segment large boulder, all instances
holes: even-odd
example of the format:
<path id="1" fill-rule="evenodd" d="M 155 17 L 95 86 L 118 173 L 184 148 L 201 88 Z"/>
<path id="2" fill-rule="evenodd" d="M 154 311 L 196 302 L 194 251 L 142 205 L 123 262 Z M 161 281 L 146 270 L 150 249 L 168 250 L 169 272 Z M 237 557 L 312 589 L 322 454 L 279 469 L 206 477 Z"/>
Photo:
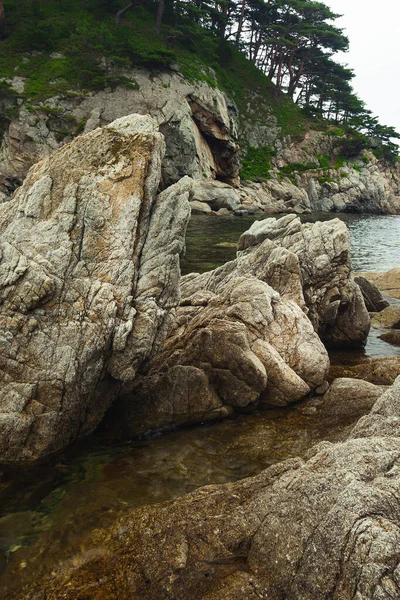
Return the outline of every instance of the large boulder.
<path id="1" fill-rule="evenodd" d="M 284 249 L 297 257 L 300 269 L 302 290 L 309 317 L 324 343 L 329 346 L 359 346 L 365 344 L 370 328 L 370 320 L 360 288 L 354 281 L 351 273 L 350 240 L 348 229 L 342 221 L 335 219 L 325 222 L 308 223 L 302 224 L 299 218 L 294 215 L 289 215 L 278 220 L 273 218 L 254 222 L 248 231 L 243 234 L 238 243 L 239 255 L 245 253 L 250 255 L 250 261 L 254 252 L 261 252 L 266 240 Z"/>
<path id="2" fill-rule="evenodd" d="M 293 214 L 277 220 L 271 218 L 254 224 L 239 240 L 237 258 L 210 272 L 186 275 L 181 281 L 182 297 L 174 328 L 161 353 L 145 366 L 131 388 L 125 387 L 112 419 L 119 433 L 121 424 L 125 435 L 141 434 L 149 430 L 225 416 L 233 411 L 256 407 L 284 406 L 299 400 L 321 385 L 326 377 L 329 360 L 318 336 L 331 345 L 363 345 L 368 334 L 370 321 L 359 287 L 352 281 L 349 251 L 350 246 L 348 230 L 338 218 L 330 222 L 304 226 Z"/>
<path id="3" fill-rule="evenodd" d="M 346 441 L 336 444 L 322 442 L 309 452 L 308 460 L 292 459 L 271 467 L 255 477 L 222 486 L 208 486 L 175 501 L 134 510 L 124 509 L 111 527 L 96 530 L 83 542 L 70 548 L 69 560 L 54 561 L 51 554 L 59 552 L 59 537 L 48 540 L 46 555 L 33 548 L 24 562 L 16 562 L 4 589 L 5 596 L 14 600 L 65 600 L 107 598 L 155 600 L 185 600 L 189 597 L 194 600 L 256 600 L 260 598 L 302 600 L 388 600 L 400 597 L 400 510 L 398 501 L 400 490 L 400 376 L 392 388 L 382 395 L 369 415 L 360 420 Z M 21 565 L 38 569 L 27 581 L 26 587 L 11 596 L 7 594 L 21 577 Z"/>
<path id="4" fill-rule="evenodd" d="M 152 361 L 149 369 L 137 379 L 129 395 L 115 405 L 119 421 L 126 426 L 129 434 L 140 434 L 148 430 L 184 423 L 191 423 L 228 415 L 232 411 L 257 406 L 284 406 L 302 398 L 324 381 L 329 367 L 329 360 L 325 349 L 302 310 L 292 301 L 283 298 L 269 286 L 255 277 L 235 276 L 216 293 L 204 290 L 184 300 L 177 313 L 176 329 L 168 339 L 162 352 Z"/>
<path id="5" fill-rule="evenodd" d="M 389 306 L 389 302 L 383 298 L 382 294 L 376 285 L 371 281 L 362 276 L 357 276 L 353 279 L 359 286 L 362 292 L 367 310 L 370 312 L 379 312 L 383 310 Z"/>
<path id="6" fill-rule="evenodd" d="M 192 182 L 186 179 L 157 196 L 165 145 L 155 123 L 150 117 L 131 115 L 77 139 L 31 169 L 24 183 L 11 201 L 0 206 L 0 382 L 0 462 L 34 460 L 94 430 L 123 383 L 133 380 L 140 365 L 162 346 L 170 325 L 171 312 L 179 301 L 179 256 L 184 244 L 184 235 L 189 213 L 189 198 Z"/>

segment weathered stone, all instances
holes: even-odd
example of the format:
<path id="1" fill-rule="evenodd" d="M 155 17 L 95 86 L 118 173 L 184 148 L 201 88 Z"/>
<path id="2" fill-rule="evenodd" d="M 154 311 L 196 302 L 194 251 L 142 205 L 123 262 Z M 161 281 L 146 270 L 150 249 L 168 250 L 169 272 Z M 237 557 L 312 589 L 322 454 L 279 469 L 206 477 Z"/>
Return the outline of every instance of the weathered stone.
<path id="1" fill-rule="evenodd" d="M 381 293 L 378 288 L 375 284 L 364 277 L 358 276 L 353 279 L 359 286 L 362 292 L 365 304 L 368 312 L 379 312 L 383 310 L 389 306 L 389 302 L 383 298 Z"/>
<path id="2" fill-rule="evenodd" d="M 209 214 L 213 211 L 212 210 L 208 204 L 204 202 L 196 201 L 198 200 L 194 200 L 190 202 L 191 213 L 194 214 Z"/>
<path id="3" fill-rule="evenodd" d="M 95 429 L 122 384 L 132 380 L 141 364 L 155 353 L 166 337 L 171 321 L 171 312 L 179 300 L 179 256 L 184 244 L 183 238 L 189 214 L 189 198 L 193 181 L 186 179 L 156 197 L 164 148 L 163 137 L 150 117 L 132 115 L 77 139 L 31 169 L 24 183 L 11 201 L 0 206 L 0 315 L 1 377 L 0 404 L 0 462 L 34 460 Z"/>
<path id="4" fill-rule="evenodd" d="M 388 331 L 380 335 L 379 337 L 386 342 L 395 345 L 400 345 L 400 329 L 396 329 L 394 330 Z"/>
<path id="5" fill-rule="evenodd" d="M 387 327 L 391 327 L 395 329 L 400 329 L 400 305 L 390 305 L 378 314 L 373 317 L 372 324 L 375 325 Z"/>
<path id="6" fill-rule="evenodd" d="M 185 297 L 177 313 L 176 329 L 166 342 L 163 352 L 151 362 L 149 370 L 139 377 L 127 397 L 118 402 L 116 411 L 121 422 L 126 424 L 131 434 L 143 433 L 147 430 L 188 422 L 208 420 L 254 405 L 283 406 L 298 400 L 324 381 L 329 365 L 328 356 L 306 316 L 294 302 L 282 298 L 265 283 L 254 277 L 237 275 L 218 288 L 218 293 L 200 289 L 190 297 Z"/>
<path id="7" fill-rule="evenodd" d="M 400 267 L 398 267 L 385 272 L 371 272 L 359 273 L 364 277 L 375 284 L 380 290 L 386 293 L 386 294 L 395 298 L 400 298 Z"/>
<path id="8" fill-rule="evenodd" d="M 377 359 L 367 360 L 358 365 L 348 366 L 332 366 L 330 373 L 332 377 L 348 377 L 360 379 L 378 385 L 392 385 L 395 380 L 400 373 L 400 356 L 396 356 L 394 357 L 390 357 Z"/>
<path id="9" fill-rule="evenodd" d="M 37 103 L 34 113 L 23 105 L 17 117 L 13 118 L 5 134 L 0 153 L 0 176 L 17 178 L 22 181 L 29 168 L 40 159 L 47 157 L 61 145 L 57 137 L 57 130 L 71 131 L 69 135 L 61 143 L 71 140 L 79 124 L 85 124 L 85 133 L 132 113 L 149 114 L 156 120 L 166 140 L 166 150 L 162 166 L 162 187 L 167 187 L 187 175 L 201 180 L 205 175 L 211 179 L 217 177 L 229 182 L 236 182 L 239 174 L 237 110 L 234 104 L 220 91 L 203 82 L 189 82 L 179 73 L 150 71 L 138 68 L 128 71 L 123 75 L 132 82 L 132 87 L 120 86 L 113 90 L 108 89 L 72 98 L 58 97 L 48 99 L 43 104 Z"/>
<path id="10" fill-rule="evenodd" d="M 193 200 L 202 203 L 207 203 L 212 210 L 217 211 L 222 208 L 230 210 L 234 210 L 240 206 L 240 198 L 234 189 L 228 185 L 218 181 L 213 181 L 198 181 L 194 182 Z"/>
<path id="11" fill-rule="evenodd" d="M 127 388 L 119 409 L 121 421 L 133 435 L 148 430 L 220 416 L 222 410 L 229 412 L 251 406 L 284 406 L 300 399 L 326 381 L 327 357 L 305 314 L 310 316 L 315 330 L 331 344 L 360 344 L 365 341 L 369 328 L 369 319 L 359 288 L 351 279 L 348 230 L 338 219 L 327 223 L 303 226 L 298 218 L 291 215 L 278 220 L 268 219 L 254 224 L 240 239 L 236 259 L 208 273 L 187 275 L 181 279 L 182 299 L 176 314 L 175 329 L 168 340 L 162 353 L 151 362 L 131 389 Z M 179 366 L 194 367 L 199 386 L 204 385 L 204 390 L 185 385 L 185 370 Z"/>
<path id="12" fill-rule="evenodd" d="M 378 398 L 387 390 L 387 386 L 379 386 L 360 380 L 348 378 L 338 378 L 333 381 L 329 389 L 318 406 L 318 412 L 322 411 L 325 417 L 328 415 L 341 418 L 360 417 L 364 415 L 371 410 Z"/>
<path id="13" fill-rule="evenodd" d="M 381 396 L 368 416 L 362 418 L 346 441 L 336 444 L 321 442 L 309 452 L 308 460 L 292 459 L 271 467 L 255 477 L 222 486 L 208 486 L 173 502 L 122 512 L 113 526 L 105 530 L 98 529 L 76 549 L 69 561 L 63 561 L 49 573 L 32 581 L 12 599 L 71 600 L 81 596 L 89 599 L 117 597 L 122 600 L 138 597 L 148 600 L 185 600 L 189 597 L 194 600 L 255 600 L 261 598 L 276 600 L 351 600 L 355 598 L 373 600 L 396 598 L 400 595 L 399 565 L 400 561 L 400 510 L 398 502 L 400 479 L 400 376 L 393 387 Z M 43 555 L 31 557 L 41 569 L 43 563 Z M 48 543 L 48 552 L 58 544 L 58 538 Z"/>
<path id="14" fill-rule="evenodd" d="M 259 246 L 261 252 L 266 239 L 283 248 L 297 257 L 301 271 L 301 283 L 309 318 L 325 344 L 332 346 L 342 345 L 347 346 L 365 344 L 370 328 L 370 319 L 364 303 L 360 289 L 354 282 L 351 275 L 350 246 L 349 233 L 345 224 L 338 219 L 312 224 L 301 224 L 300 219 L 294 215 L 289 215 L 276 221 L 272 218 L 261 221 L 255 221 L 248 231 L 243 234 L 239 241 L 238 251 L 254 253 L 253 247 Z M 272 286 L 281 291 L 280 287 L 271 282 Z"/>

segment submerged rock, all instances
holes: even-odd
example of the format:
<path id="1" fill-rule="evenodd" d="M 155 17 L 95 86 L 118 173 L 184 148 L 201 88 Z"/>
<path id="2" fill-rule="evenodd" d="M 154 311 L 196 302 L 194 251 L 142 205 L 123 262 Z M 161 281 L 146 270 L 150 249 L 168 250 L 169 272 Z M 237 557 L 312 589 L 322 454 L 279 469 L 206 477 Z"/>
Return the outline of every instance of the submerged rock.
<path id="1" fill-rule="evenodd" d="M 163 343 L 171 320 L 171 311 L 179 301 L 179 256 L 184 244 L 184 234 L 189 214 L 190 179 L 186 179 L 156 197 L 165 145 L 155 123 L 150 117 L 131 115 L 77 139 L 31 169 L 23 185 L 9 202 L 0 206 L 0 319 L 0 381 L 0 462 L 34 460 L 94 430 L 123 383 L 131 381 L 142 363 L 154 354 Z"/>
<path id="2" fill-rule="evenodd" d="M 396 379 L 400 372 L 400 356 L 393 356 L 391 357 L 367 360 L 361 363 L 362 364 L 345 366 L 339 365 L 331 367 L 330 375 L 334 377 L 349 377 L 358 379 L 378 385 L 392 385 Z"/>
<path id="3" fill-rule="evenodd" d="M 395 345 L 400 345 L 400 330 L 398 329 L 394 329 L 396 330 L 391 330 L 386 332 L 379 336 L 381 339 L 388 343 Z"/>
<path id="4" fill-rule="evenodd" d="M 254 477 L 231 484 L 204 487 L 175 501 L 135 510 L 123 510 L 112 527 L 96 530 L 73 552 L 69 561 L 63 561 L 13 596 L 14 600 L 33 598 L 37 600 L 115 598 L 122 600 L 135 597 L 145 600 L 185 600 L 189 597 L 194 600 L 244 600 L 266 598 L 273 600 L 316 600 L 364 598 L 374 600 L 400 597 L 400 583 L 397 574 L 400 562 L 400 512 L 397 500 L 400 486 L 400 376 L 392 387 L 382 395 L 368 416 L 362 418 L 345 441 L 335 444 L 321 442 L 309 452 L 308 460 L 292 459 L 271 467 Z M 38 560 L 33 552 L 32 558 L 42 570 L 43 553 Z M 50 553 L 57 540 L 49 540 L 47 547 Z"/>
<path id="5" fill-rule="evenodd" d="M 390 327 L 396 329 L 400 329 L 400 305 L 390 305 L 378 314 L 374 316 L 372 320 L 372 324 L 385 327 Z"/>

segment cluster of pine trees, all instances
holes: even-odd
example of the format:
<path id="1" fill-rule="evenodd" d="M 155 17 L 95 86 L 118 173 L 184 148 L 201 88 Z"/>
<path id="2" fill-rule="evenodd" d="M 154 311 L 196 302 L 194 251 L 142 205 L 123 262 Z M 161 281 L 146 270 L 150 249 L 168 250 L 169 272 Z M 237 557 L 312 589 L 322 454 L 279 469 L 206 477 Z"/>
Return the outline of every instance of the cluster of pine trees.
<path id="1" fill-rule="evenodd" d="M 34 50 L 50 44 L 52 37 L 58 40 L 65 38 L 64 50 L 92 60 L 87 70 L 88 80 L 96 69 L 96 54 L 118 58 L 129 53 L 137 57 L 144 54 L 135 47 L 135 42 L 126 26 L 145 11 L 153 17 L 154 37 L 162 37 L 166 47 L 165 51 L 157 49 L 158 54 L 168 61 L 168 52 L 177 40 L 193 40 L 204 34 L 204 45 L 211 37 L 221 44 L 215 48 L 233 47 L 240 51 L 275 84 L 277 93 L 284 92 L 311 115 L 322 117 L 368 136 L 397 154 L 397 148 L 391 140 L 400 136 L 392 127 L 382 126 L 354 91 L 351 83 L 354 76 L 353 71 L 336 60 L 335 54 L 348 51 L 349 41 L 343 30 L 334 24 L 338 16 L 323 2 L 312 0 L 131 0 L 9 0 L 4 3 L 0 0 L 0 35 L 6 38 L 8 20 L 16 29 L 20 28 L 21 48 L 27 42 Z M 98 26 L 85 21 L 85 14 L 97 20 Z"/>
<path id="2" fill-rule="evenodd" d="M 340 124 L 344 124 L 386 143 L 391 143 L 390 139 L 400 137 L 393 127 L 382 126 L 354 91 L 351 82 L 354 77 L 353 71 L 335 60 L 335 54 L 348 51 L 349 41 L 343 30 L 333 23 L 339 16 L 322 2 L 310 0 L 190 0 L 182 3 L 175 2 L 176 10 L 182 12 L 239 49 L 266 75 L 273 81 L 279 90 L 286 93 L 297 103 L 308 108 L 310 112 Z"/>

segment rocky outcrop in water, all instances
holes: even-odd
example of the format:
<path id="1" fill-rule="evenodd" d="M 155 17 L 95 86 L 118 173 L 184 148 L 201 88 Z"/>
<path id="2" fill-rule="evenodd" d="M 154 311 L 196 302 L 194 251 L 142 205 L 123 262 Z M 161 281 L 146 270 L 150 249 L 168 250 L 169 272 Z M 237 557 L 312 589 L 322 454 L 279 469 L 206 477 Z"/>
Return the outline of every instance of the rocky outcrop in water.
<path id="1" fill-rule="evenodd" d="M 382 294 L 378 288 L 375 284 L 364 277 L 360 276 L 356 276 L 354 280 L 359 286 L 362 292 L 364 300 L 366 307 L 369 312 L 380 312 L 389 306 L 389 302 L 383 298 Z"/>
<path id="2" fill-rule="evenodd" d="M 131 381 L 142 363 L 162 346 L 171 321 L 171 312 L 179 301 L 179 255 L 184 245 L 184 235 L 189 213 L 189 198 L 192 182 L 188 178 L 156 197 L 165 145 L 155 122 L 148 116 L 131 115 L 77 139 L 31 169 L 24 183 L 11 200 L 0 207 L 0 313 L 1 317 L 0 340 L 0 462 L 32 460 L 57 449 L 94 429 L 123 383 Z"/>
<path id="3" fill-rule="evenodd" d="M 304 226 L 296 216 L 290 215 L 277 221 L 271 218 L 256 223 L 239 239 L 237 259 L 207 273 L 187 275 L 181 279 L 182 298 L 176 317 L 175 327 L 160 354 L 146 366 L 134 385 L 116 405 L 117 419 L 129 435 L 183 423 L 192 423 L 224 416 L 235 410 L 242 410 L 257 406 L 284 406 L 299 400 L 324 382 L 329 364 L 326 352 L 317 334 L 329 345 L 363 345 L 368 334 L 370 322 L 359 287 L 352 281 L 349 252 L 350 242 L 346 226 L 338 220 Z"/>
<path id="4" fill-rule="evenodd" d="M 359 274 L 367 279 L 372 282 L 383 292 L 389 296 L 396 298 L 400 298 L 400 268 L 398 267 L 385 272 L 368 272 Z"/>
<path id="5" fill-rule="evenodd" d="M 369 415 L 360 420 L 346 441 L 336 444 L 322 442 L 309 452 L 308 460 L 292 459 L 271 467 L 255 477 L 232 484 L 206 487 L 173 502 L 123 512 L 113 526 L 105 530 L 97 529 L 75 552 L 70 560 L 63 562 L 48 575 L 30 584 L 12 598 L 41 600 L 116 597 L 122 600 L 138 596 L 146 600 L 185 600 L 189 597 L 195 600 L 244 600 L 266 598 L 273 600 L 350 600 L 356 598 L 372 600 L 396 598 L 400 595 L 400 511 L 398 502 L 400 481 L 400 446 L 398 442 L 400 415 L 400 377 L 393 387 L 381 396 Z"/>
<path id="6" fill-rule="evenodd" d="M 0 98 L 0 133 L 3 137 L 0 149 L 0 198 L 7 198 L 22 181 L 30 167 L 39 160 L 47 157 L 63 144 L 82 132 L 87 132 L 131 113 L 149 114 L 155 118 L 166 141 L 161 185 L 163 189 L 187 175 L 205 184 L 216 179 L 238 187 L 240 163 L 249 147 L 263 148 L 276 154 L 269 174 L 271 178 L 249 182 L 244 182 L 240 189 L 230 191 L 231 198 L 235 196 L 234 207 L 230 202 L 226 209 L 237 212 L 295 213 L 308 213 L 314 211 L 386 213 L 400 213 L 400 167 L 385 165 L 370 152 L 347 161 L 340 157 L 342 167 L 335 164 L 343 138 L 320 131 L 308 130 L 301 141 L 282 136 L 275 116 L 263 114 L 262 125 L 256 108 L 240 115 L 234 103 L 226 94 L 202 81 L 189 81 L 176 69 L 163 72 L 137 68 L 124 73 L 125 85 L 88 94 L 76 92 L 69 97 L 58 96 L 33 105 L 23 102 L 25 79 L 17 76 L 8 81 L 15 94 Z M 208 213 L 217 202 L 205 200 L 204 206 L 193 205 L 194 211 Z M 321 169 L 318 158 L 330 156 L 332 165 Z M 258 96 L 257 103 L 263 103 L 264 99 Z"/>
<path id="7" fill-rule="evenodd" d="M 372 152 L 366 152 L 351 159 L 345 159 L 340 155 L 343 139 L 321 132 L 309 130 L 301 141 L 277 140 L 273 143 L 277 151 L 270 174 L 271 178 L 260 182 L 245 182 L 240 191 L 243 208 L 252 211 L 260 211 L 270 213 L 280 213 L 295 212 L 300 214 L 318 211 L 383 214 L 400 214 L 400 166 L 389 166 L 376 159 Z M 321 158 L 331 161 L 331 165 L 321 167 L 319 162 Z"/>

